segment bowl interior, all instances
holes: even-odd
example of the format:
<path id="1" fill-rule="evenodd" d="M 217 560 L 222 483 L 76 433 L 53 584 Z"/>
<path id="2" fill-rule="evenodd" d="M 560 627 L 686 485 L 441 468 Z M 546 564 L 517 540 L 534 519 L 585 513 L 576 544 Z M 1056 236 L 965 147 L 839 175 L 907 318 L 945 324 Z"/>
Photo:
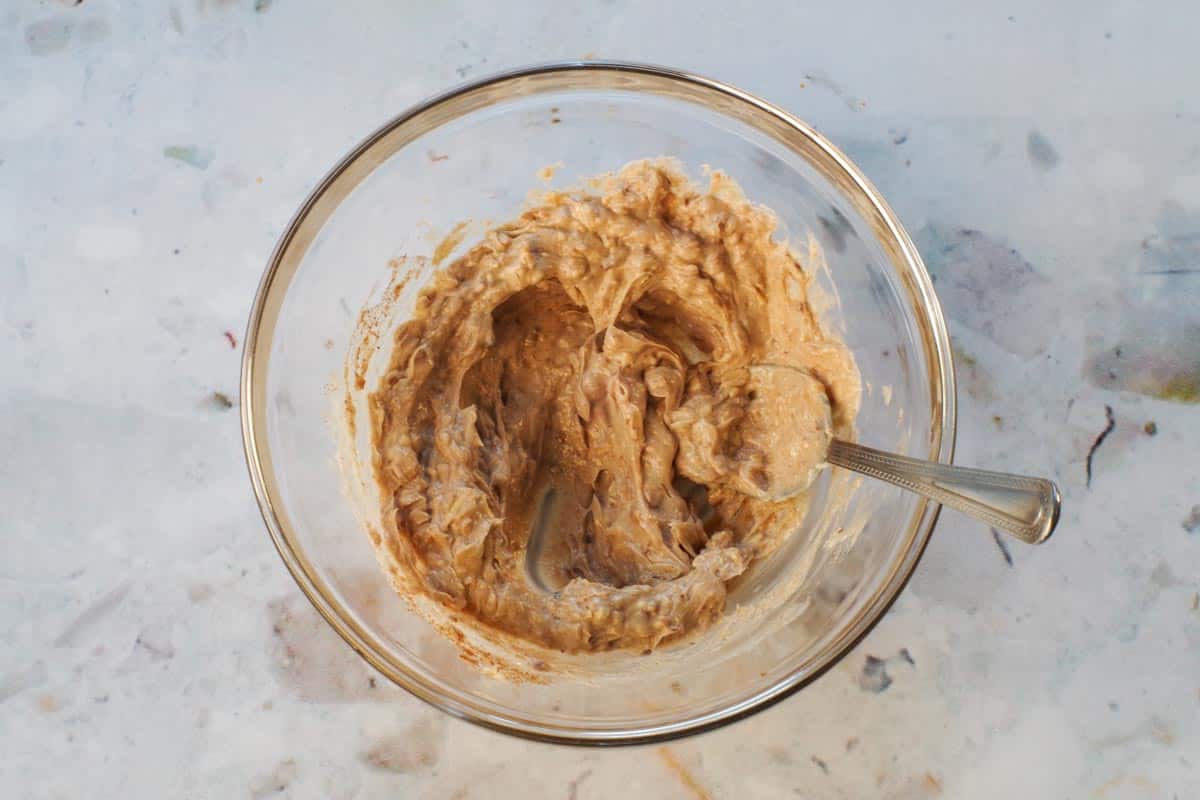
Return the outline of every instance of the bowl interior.
<path id="1" fill-rule="evenodd" d="M 435 268 L 430 260 L 457 224 L 465 223 L 461 253 L 489 224 L 517 216 L 532 189 L 569 187 L 642 157 L 671 156 L 701 185 L 706 165 L 729 173 L 753 201 L 773 208 L 780 220 L 780 232 L 814 274 L 828 307 L 823 320 L 842 334 L 858 360 L 864 382 L 859 438 L 873 447 L 949 461 L 953 426 L 952 378 L 944 328 L 923 268 L 902 230 L 844 157 L 786 115 L 726 87 L 662 71 L 614 65 L 576 65 L 499 77 L 432 102 L 383 128 L 333 171 L 298 215 L 264 279 L 249 332 L 242 406 L 252 475 L 271 533 L 302 588 L 344 637 L 387 676 L 452 713 L 528 736 L 590 742 L 643 741 L 705 727 L 746 713 L 810 679 L 839 658 L 885 609 L 913 569 L 936 515 L 916 498 L 884 484 L 826 472 L 805 525 L 733 592 L 719 632 L 648 656 L 621 654 L 580 664 L 582 674 L 541 684 L 510 682 L 489 676 L 457 658 L 454 648 L 395 596 L 378 565 L 362 521 L 377 501 L 369 490 L 352 502 L 339 464 L 338 433 L 347 388 L 362 415 L 364 390 L 345 386 L 344 365 L 362 309 L 404 284 L 373 322 L 383 331 L 364 389 L 370 391 L 390 341 L 386 329 L 403 320 Z M 340 453 L 363 470 L 370 467 L 365 425 Z"/>

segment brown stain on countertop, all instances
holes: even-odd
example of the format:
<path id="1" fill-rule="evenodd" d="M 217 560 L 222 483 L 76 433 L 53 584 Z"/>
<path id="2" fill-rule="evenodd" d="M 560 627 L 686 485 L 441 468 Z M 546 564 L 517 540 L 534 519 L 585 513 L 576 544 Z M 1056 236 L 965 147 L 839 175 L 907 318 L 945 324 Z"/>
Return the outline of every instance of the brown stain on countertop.
<path id="1" fill-rule="evenodd" d="M 434 719 L 424 717 L 417 720 L 400 732 L 379 739 L 360 754 L 360 760 L 369 767 L 380 771 L 404 774 L 427 772 L 435 766 L 440 759 L 441 744 L 444 738 L 444 724 L 441 717 Z"/>
<path id="2" fill-rule="evenodd" d="M 663 763 L 688 791 L 695 800 L 712 800 L 712 796 L 686 767 L 675 753 L 666 746 L 657 748 L 657 755 Z"/>

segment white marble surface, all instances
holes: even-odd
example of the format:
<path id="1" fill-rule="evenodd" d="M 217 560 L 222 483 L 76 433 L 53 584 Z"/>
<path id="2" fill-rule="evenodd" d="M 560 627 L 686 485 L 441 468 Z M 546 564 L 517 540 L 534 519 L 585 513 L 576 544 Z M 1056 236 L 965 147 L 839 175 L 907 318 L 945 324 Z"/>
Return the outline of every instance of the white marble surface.
<path id="1" fill-rule="evenodd" d="M 8 2 L 0 10 L 0 501 L 0 795 L 7 797 L 572 798 L 1194 798 L 1200 789 L 1200 397 L 1200 54 L 1196 3 L 1008 2 L 983 11 L 963 2 L 764 4 L 752 15 L 709 1 L 673 13 L 626 0 L 511 4 L 215 0 Z M 734 82 L 806 117 L 861 163 L 925 248 L 961 355 L 959 462 L 1051 473 L 1066 492 L 1059 534 L 1041 550 L 1010 546 L 1010 564 L 987 530 L 948 513 L 898 605 L 846 661 L 791 700 L 736 726 L 664 747 L 594 752 L 526 743 L 444 718 L 371 674 L 309 610 L 269 544 L 245 477 L 236 412 L 213 394 L 236 398 L 240 340 L 252 293 L 276 237 L 307 190 L 352 143 L 406 105 L 467 78 L 528 62 L 590 55 L 678 65 Z M 883 691 L 859 684 L 866 656 L 893 657 L 905 647 L 915 664 L 892 659 Z M 1091 485 L 1085 482 L 1085 454 L 1105 425 L 1108 406 L 1116 427 L 1094 454 Z"/>

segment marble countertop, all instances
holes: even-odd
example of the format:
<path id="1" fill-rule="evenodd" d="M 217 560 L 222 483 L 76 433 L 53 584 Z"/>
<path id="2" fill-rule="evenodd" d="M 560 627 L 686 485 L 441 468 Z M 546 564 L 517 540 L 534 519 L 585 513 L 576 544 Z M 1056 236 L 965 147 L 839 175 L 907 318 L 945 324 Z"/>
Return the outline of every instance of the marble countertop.
<path id="1" fill-rule="evenodd" d="M 861 4 L 762 3 L 752 16 L 727 3 L 691 2 L 683 13 L 627 0 L 509 4 L 291 0 L 13 1 L 0 10 L 0 525 L 0 794 L 6 797 L 592 798 L 1190 798 L 1200 795 L 1200 139 L 1198 4 L 1011 1 L 986 10 L 954 0 Z M 800 114 L 838 143 L 883 190 L 924 250 L 949 320 L 960 368 L 959 462 L 1051 474 L 1065 491 L 1059 533 L 1040 550 L 1005 544 L 962 517 L 946 513 L 914 578 L 891 613 L 839 666 L 789 701 L 721 731 L 659 747 L 598 751 L 525 743 L 446 718 L 373 675 L 310 610 L 269 544 L 245 475 L 236 405 L 241 336 L 254 288 L 277 236 L 313 183 L 359 138 L 405 106 L 466 79 L 528 62 L 593 56 L 665 63 L 728 80 Z M 886 681 L 863 674 L 869 657 L 888 659 Z"/>

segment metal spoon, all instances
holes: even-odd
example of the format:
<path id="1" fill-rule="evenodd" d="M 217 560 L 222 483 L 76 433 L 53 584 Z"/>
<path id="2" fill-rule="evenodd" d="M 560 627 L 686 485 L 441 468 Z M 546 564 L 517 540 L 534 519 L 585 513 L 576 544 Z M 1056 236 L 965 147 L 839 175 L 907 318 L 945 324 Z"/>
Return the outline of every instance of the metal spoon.
<path id="1" fill-rule="evenodd" d="M 1049 538 L 1059 519 L 1061 499 L 1058 487 L 1048 479 L 975 469 L 914 459 L 835 439 L 831 442 L 827 457 L 828 463 L 882 480 L 964 513 L 1029 544 L 1041 544 Z"/>
<path id="2" fill-rule="evenodd" d="M 542 494 L 536 509 L 525 551 L 525 570 L 534 586 L 544 592 L 551 593 L 558 587 L 552 587 L 542 568 L 542 561 L 547 535 L 553 515 L 553 507 L 558 493 L 552 488 Z"/>
<path id="3" fill-rule="evenodd" d="M 824 462 L 888 482 L 971 516 L 1028 544 L 1039 544 L 1049 539 L 1060 516 L 1061 498 L 1057 487 L 1051 480 L 931 462 L 894 454 L 835 438 L 830 440 Z M 812 418 L 830 414 L 824 385 L 808 371 L 787 366 L 762 364 L 749 368 L 757 376 L 760 400 L 766 408 L 755 413 L 783 413 L 780 407 L 802 396 L 813 408 L 801 415 Z M 535 585 L 544 591 L 553 591 L 540 566 L 556 493 L 552 490 L 544 494 L 535 513 L 526 549 L 526 570 Z M 764 499 L 782 501 L 807 489 L 818 473 L 820 468 L 801 472 L 785 469 L 775 472 L 768 487 L 747 486 L 738 490 Z M 787 369 L 787 373 L 771 373 Z"/>
<path id="4" fill-rule="evenodd" d="M 863 445 L 832 438 L 825 459 L 827 463 L 882 480 L 964 513 L 1030 544 L 1040 544 L 1050 537 L 1059 519 L 1061 498 L 1056 485 L 1047 479 L 974 469 L 926 461 L 877 450 Z M 779 365 L 755 365 L 751 371 L 761 374 L 776 370 L 786 370 L 793 386 L 799 374 L 816 383 L 817 378 L 806 371 Z M 772 499 L 785 499 L 809 487 L 802 478 L 797 484 L 770 492 Z M 764 385 L 788 383 L 767 380 Z M 776 402 L 787 402 L 787 397 L 780 397 Z"/>

